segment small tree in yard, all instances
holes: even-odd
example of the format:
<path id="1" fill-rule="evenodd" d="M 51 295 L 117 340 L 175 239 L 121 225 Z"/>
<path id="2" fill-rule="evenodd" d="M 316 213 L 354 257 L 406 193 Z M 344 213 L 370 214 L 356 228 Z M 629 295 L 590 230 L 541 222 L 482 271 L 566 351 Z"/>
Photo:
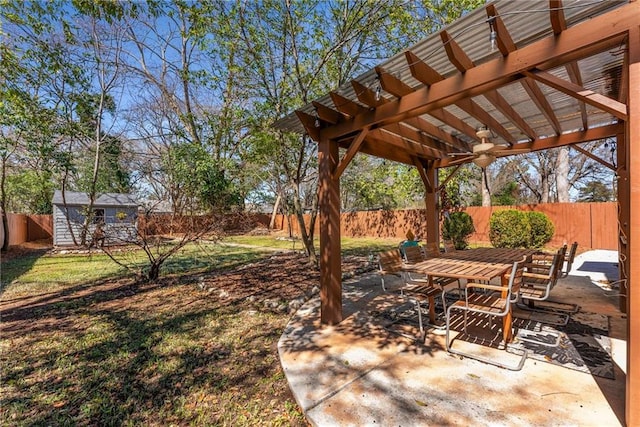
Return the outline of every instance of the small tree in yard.
<path id="1" fill-rule="evenodd" d="M 147 262 L 142 269 L 136 261 L 107 245 L 102 248 L 112 260 L 131 271 L 135 271 L 145 282 L 157 280 L 166 261 L 188 244 L 206 237 L 208 241 L 216 241 L 224 236 L 227 223 L 241 201 L 232 183 L 225 177 L 224 173 L 202 147 L 191 144 L 181 144 L 168 153 L 173 169 L 173 177 L 178 182 L 181 212 L 160 216 L 151 214 L 149 210 L 138 218 L 138 227 L 123 231 L 123 227 L 113 227 L 105 230 L 104 240 L 124 245 L 138 246 L 146 254 Z M 245 222 L 238 217 L 242 214 L 235 213 L 233 217 L 236 221 Z"/>
<path id="2" fill-rule="evenodd" d="M 471 216 L 465 212 L 452 212 L 444 218 L 442 231 L 443 239 L 448 240 L 452 240 L 456 249 L 460 250 L 468 248 L 468 238 L 475 230 Z"/>
<path id="3" fill-rule="evenodd" d="M 158 280 L 164 263 L 188 244 L 205 238 L 209 241 L 217 241 L 224 236 L 226 218 L 222 215 L 190 216 L 164 215 L 155 215 L 148 212 L 138 217 L 138 226 L 128 228 L 124 233 L 122 228 L 104 229 L 104 239 L 115 245 L 106 245 L 101 247 L 102 251 L 120 266 L 136 274 L 143 283 Z M 133 247 L 141 249 L 144 253 L 147 261 L 141 264 L 139 260 L 132 256 L 132 251 L 127 251 L 125 247 Z"/>

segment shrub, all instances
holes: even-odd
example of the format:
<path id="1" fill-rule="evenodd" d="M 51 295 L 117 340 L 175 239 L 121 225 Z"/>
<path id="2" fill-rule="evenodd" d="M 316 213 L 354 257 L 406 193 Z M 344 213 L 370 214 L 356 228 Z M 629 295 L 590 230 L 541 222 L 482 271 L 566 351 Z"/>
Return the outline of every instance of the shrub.
<path id="1" fill-rule="evenodd" d="M 530 240 L 530 247 L 535 248 L 540 248 L 550 241 L 554 233 L 555 229 L 554 225 L 548 217 L 544 213 L 531 211 L 527 212 L 528 220 L 531 229 Z"/>
<path id="2" fill-rule="evenodd" d="M 490 228 L 489 237 L 491 242 L 494 247 L 504 247 L 509 248 L 528 247 L 530 242 L 531 228 L 526 213 L 516 210 L 501 210 L 493 213 L 490 219 Z"/>
<path id="3" fill-rule="evenodd" d="M 471 216 L 465 212 L 454 212 L 445 217 L 443 224 L 442 235 L 444 240 L 452 240 L 456 249 L 460 250 L 468 248 L 468 238 L 475 230 Z"/>
<path id="4" fill-rule="evenodd" d="M 549 241 L 551 240 L 555 230 L 553 224 L 545 214 L 538 212 L 526 212 L 515 210 L 505 210 L 492 213 L 490 221 L 490 231 L 489 235 L 491 242 L 494 247 L 499 247 L 516 248 L 520 247 L 531 248 L 540 248 Z"/>

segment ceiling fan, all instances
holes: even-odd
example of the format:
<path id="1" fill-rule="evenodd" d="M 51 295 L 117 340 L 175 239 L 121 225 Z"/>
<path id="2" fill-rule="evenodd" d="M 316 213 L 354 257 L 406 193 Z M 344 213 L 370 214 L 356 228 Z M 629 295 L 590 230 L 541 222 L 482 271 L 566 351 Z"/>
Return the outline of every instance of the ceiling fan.
<path id="1" fill-rule="evenodd" d="M 472 162 L 483 169 L 485 168 L 495 161 L 496 156 L 504 153 L 513 154 L 525 152 L 529 150 L 519 149 L 507 149 L 510 147 L 506 145 L 497 145 L 488 140 L 491 136 L 491 131 L 486 127 L 481 127 L 476 131 L 476 135 L 481 141 L 480 143 L 473 146 L 472 149 L 472 154 L 466 153 L 451 153 L 454 155 L 463 155 L 468 156 L 465 160 L 472 159 Z"/>

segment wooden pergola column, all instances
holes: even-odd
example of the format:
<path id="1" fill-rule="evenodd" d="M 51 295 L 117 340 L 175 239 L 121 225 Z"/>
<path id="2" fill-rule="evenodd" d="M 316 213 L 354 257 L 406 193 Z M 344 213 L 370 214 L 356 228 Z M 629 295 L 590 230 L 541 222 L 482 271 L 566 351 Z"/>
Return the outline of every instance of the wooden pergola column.
<path id="1" fill-rule="evenodd" d="M 426 230 L 426 242 L 427 248 L 432 249 L 439 250 L 439 220 L 438 197 L 438 193 L 437 189 L 438 185 L 438 170 L 433 166 L 433 162 L 429 162 L 424 172 L 426 177 L 425 184 L 425 200 L 427 221 Z"/>
<path id="2" fill-rule="evenodd" d="M 339 163 L 339 156 L 338 143 L 332 140 L 321 139 L 318 144 L 319 170 L 319 208 L 320 230 L 320 286 L 321 308 L 321 323 L 331 325 L 338 324 L 343 320 L 342 305 L 341 272 L 340 212 L 340 202 L 339 177 L 333 178 Z"/>
<path id="3" fill-rule="evenodd" d="M 438 171 L 433 161 L 421 161 L 413 157 L 413 164 L 417 169 L 425 187 L 426 229 L 426 247 L 431 251 L 439 251 L 439 222 L 438 199 Z"/>
<path id="4" fill-rule="evenodd" d="M 625 422 L 630 426 L 640 425 L 640 365 L 640 311 L 640 289 L 638 285 L 640 281 L 640 26 L 630 28 L 628 43 L 629 54 L 628 79 L 628 119 L 625 127 L 626 139 L 625 143 L 627 155 L 629 191 L 628 197 L 629 205 L 629 233 L 626 237 L 628 246 L 628 256 L 625 263 L 628 277 L 627 287 L 627 325 L 628 329 L 627 344 L 627 356 Z"/>

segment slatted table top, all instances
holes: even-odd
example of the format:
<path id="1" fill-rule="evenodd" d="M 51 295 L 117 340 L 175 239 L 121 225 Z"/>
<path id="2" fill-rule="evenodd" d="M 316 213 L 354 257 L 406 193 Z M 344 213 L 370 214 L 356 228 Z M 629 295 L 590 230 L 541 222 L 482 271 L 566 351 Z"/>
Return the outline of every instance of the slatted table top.
<path id="1" fill-rule="evenodd" d="M 506 263 L 511 264 L 522 259 L 524 257 L 529 257 L 538 251 L 534 249 L 523 249 L 501 248 L 479 248 L 474 249 L 455 251 L 442 254 L 440 258 L 474 261 L 480 261 L 492 263 Z"/>
<path id="2" fill-rule="evenodd" d="M 458 278 L 472 280 L 490 280 L 509 271 L 515 261 L 521 260 L 523 256 L 530 256 L 536 250 L 522 249 L 490 248 L 479 248 L 470 250 L 450 252 L 436 258 L 432 258 L 413 264 L 405 264 L 402 270 L 432 276 Z"/>

